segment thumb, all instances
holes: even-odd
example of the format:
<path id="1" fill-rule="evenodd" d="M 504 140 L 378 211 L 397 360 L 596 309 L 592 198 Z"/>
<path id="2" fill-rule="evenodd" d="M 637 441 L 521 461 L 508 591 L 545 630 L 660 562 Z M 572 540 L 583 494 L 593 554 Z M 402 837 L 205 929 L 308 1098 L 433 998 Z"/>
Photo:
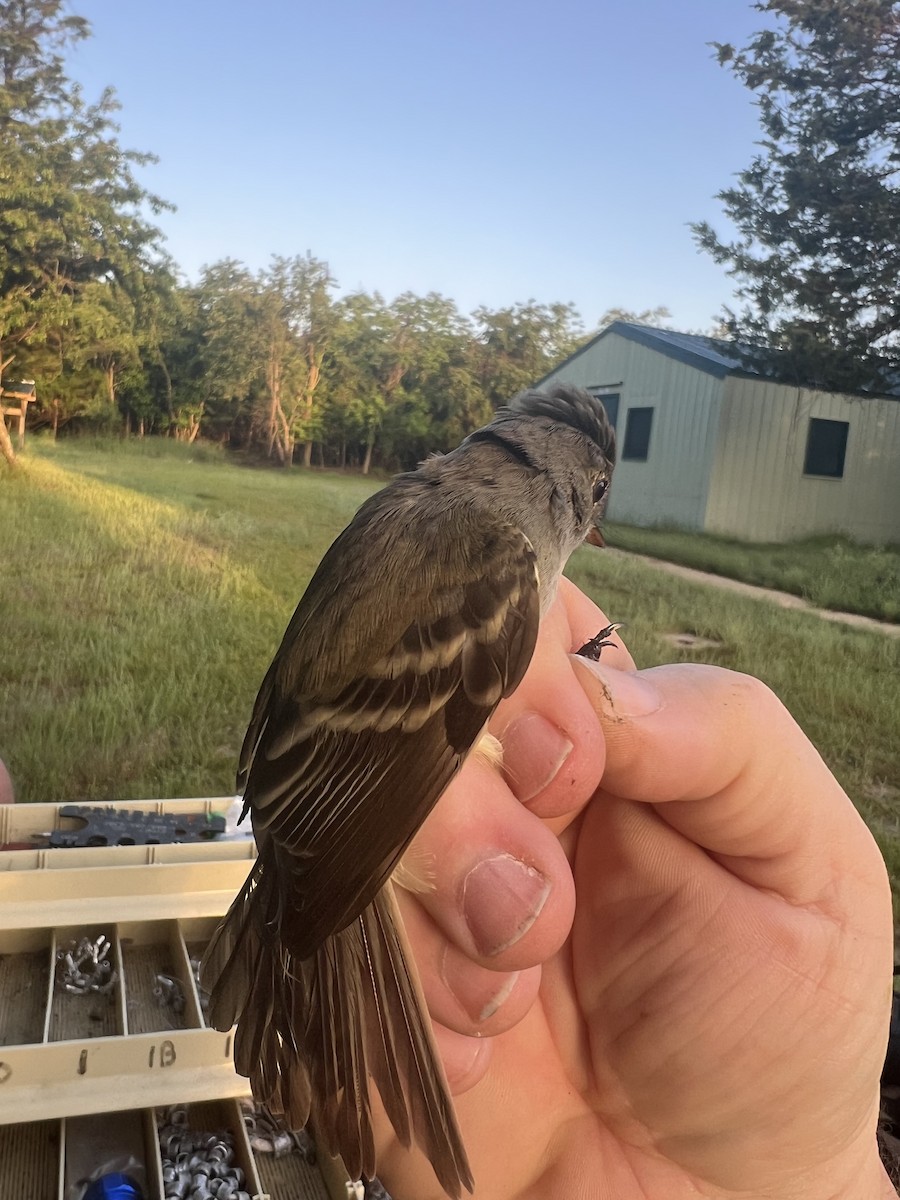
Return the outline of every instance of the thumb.
<path id="1" fill-rule="evenodd" d="M 757 679 L 716 667 L 680 664 L 636 672 L 617 671 L 607 665 L 576 658 L 574 670 L 601 723 L 608 753 L 601 790 L 620 798 L 654 805 L 661 818 L 740 878 L 758 888 L 770 889 L 796 904 L 837 902 L 844 880 L 883 888 L 886 874 L 879 853 L 861 818 L 810 742 L 775 695 Z"/>

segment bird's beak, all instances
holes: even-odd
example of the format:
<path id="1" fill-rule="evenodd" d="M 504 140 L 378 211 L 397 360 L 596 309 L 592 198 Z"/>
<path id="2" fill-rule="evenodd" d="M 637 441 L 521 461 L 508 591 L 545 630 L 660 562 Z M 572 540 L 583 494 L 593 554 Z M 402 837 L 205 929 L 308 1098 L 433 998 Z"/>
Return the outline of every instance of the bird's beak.
<path id="1" fill-rule="evenodd" d="M 591 544 L 600 548 L 604 548 L 606 544 L 598 526 L 592 526 L 585 540 L 587 544 Z"/>

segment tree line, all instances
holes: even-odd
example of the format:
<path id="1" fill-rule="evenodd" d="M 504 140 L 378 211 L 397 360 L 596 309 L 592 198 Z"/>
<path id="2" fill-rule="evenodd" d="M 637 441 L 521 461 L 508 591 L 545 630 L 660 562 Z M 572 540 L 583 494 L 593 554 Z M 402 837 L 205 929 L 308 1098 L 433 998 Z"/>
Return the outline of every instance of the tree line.
<path id="1" fill-rule="evenodd" d="M 191 442 L 199 435 L 260 453 L 283 465 L 296 461 L 370 469 L 374 463 L 393 468 L 410 464 L 432 449 L 449 447 L 489 418 L 493 408 L 542 376 L 576 347 L 586 332 L 572 305 L 528 302 L 465 314 L 446 296 L 406 293 L 389 302 L 375 291 L 340 296 L 328 263 L 310 254 L 276 258 L 256 273 L 232 258 L 211 264 L 192 285 L 182 282 L 152 219 L 171 206 L 139 185 L 133 169 L 153 161 L 152 156 L 121 148 L 112 90 L 91 105 L 65 72 L 65 53 L 89 34 L 89 25 L 58 0 L 0 0 L 0 381 L 35 380 L 37 400 L 30 410 L 31 423 L 51 428 L 165 434 Z M 661 308 L 635 317 L 659 321 L 668 314 Z"/>
<path id="2" fill-rule="evenodd" d="M 494 407 L 551 370 L 587 336 L 582 320 L 571 304 L 527 302 L 465 314 L 446 296 L 406 293 L 390 301 L 373 291 L 342 295 L 327 263 L 312 254 L 274 258 L 259 272 L 229 258 L 207 267 L 194 285 L 183 282 L 154 221 L 170 205 L 141 186 L 134 172 L 154 157 L 121 147 L 112 89 L 91 104 L 66 73 L 66 54 L 90 29 L 62 0 L 0 0 L 0 381 L 36 380 L 35 422 L 50 428 L 165 434 L 190 441 L 200 435 L 261 454 L 279 463 L 402 468 L 432 449 L 447 448 L 487 419 Z M 735 276 L 742 312 L 725 311 L 725 329 L 743 348 L 750 366 L 781 378 L 839 389 L 892 389 L 900 378 L 900 7 L 892 0 L 762 0 L 753 6 L 773 22 L 742 48 L 717 44 L 718 59 L 755 95 L 765 139 L 751 164 L 719 198 L 737 234 L 726 241 L 706 222 L 693 227 L 699 244 Z M 670 315 L 662 308 L 640 313 L 608 312 L 600 324 L 619 316 L 660 324 Z M 0 451 L 13 452 L 0 420 Z"/>

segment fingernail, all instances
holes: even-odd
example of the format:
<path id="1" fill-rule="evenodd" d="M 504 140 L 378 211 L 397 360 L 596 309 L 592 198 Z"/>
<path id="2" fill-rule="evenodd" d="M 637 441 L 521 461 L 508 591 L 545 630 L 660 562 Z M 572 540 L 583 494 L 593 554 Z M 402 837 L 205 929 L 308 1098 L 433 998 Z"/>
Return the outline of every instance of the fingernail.
<path id="1" fill-rule="evenodd" d="M 519 978 L 519 972 L 510 975 L 506 982 L 483 1007 L 478 1015 L 478 1020 L 481 1024 L 486 1021 L 496 1013 L 512 992 Z"/>
<path id="2" fill-rule="evenodd" d="M 588 671 L 600 684 L 611 715 L 620 719 L 646 716 L 658 711 L 662 705 L 662 696 L 640 673 L 616 670 L 581 656 L 573 655 L 572 659 L 578 668 Z"/>
<path id="3" fill-rule="evenodd" d="M 507 777 L 511 790 L 522 803 L 527 803 L 550 785 L 573 750 L 573 744 L 555 725 L 538 713 L 530 712 L 517 717 L 504 732 L 501 739 L 503 746 Z"/>
<path id="4" fill-rule="evenodd" d="M 532 925 L 543 908 L 550 891 L 550 884 L 538 871 L 508 854 L 502 854 L 479 863 L 471 869 L 464 881 L 462 895 L 464 916 L 478 951 L 487 957 L 498 954 L 520 939 Z"/>
<path id="5" fill-rule="evenodd" d="M 447 946 L 441 959 L 440 974 L 443 982 L 467 1016 L 477 1024 L 482 1024 L 494 1015 L 508 999 L 519 980 L 520 972 L 514 972 L 507 975 L 498 975 L 494 972 L 482 972 L 482 984 L 491 975 L 490 983 L 481 987 L 471 974 L 471 961 L 465 958 L 465 967 L 461 969 L 462 955 Z M 498 987 L 497 979 L 504 981 Z"/>

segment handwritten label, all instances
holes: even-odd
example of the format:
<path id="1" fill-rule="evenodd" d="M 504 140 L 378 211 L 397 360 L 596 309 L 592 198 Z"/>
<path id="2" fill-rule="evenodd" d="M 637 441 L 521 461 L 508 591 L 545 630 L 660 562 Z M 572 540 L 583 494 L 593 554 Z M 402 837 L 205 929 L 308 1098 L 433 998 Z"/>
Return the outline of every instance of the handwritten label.
<path id="1" fill-rule="evenodd" d="M 158 1049 L 158 1063 L 156 1062 L 157 1054 L 157 1045 L 151 1045 L 148 1058 L 148 1067 L 153 1068 L 156 1064 L 160 1067 L 167 1067 L 172 1065 L 176 1060 L 177 1055 L 174 1043 L 168 1039 L 159 1044 Z"/>

